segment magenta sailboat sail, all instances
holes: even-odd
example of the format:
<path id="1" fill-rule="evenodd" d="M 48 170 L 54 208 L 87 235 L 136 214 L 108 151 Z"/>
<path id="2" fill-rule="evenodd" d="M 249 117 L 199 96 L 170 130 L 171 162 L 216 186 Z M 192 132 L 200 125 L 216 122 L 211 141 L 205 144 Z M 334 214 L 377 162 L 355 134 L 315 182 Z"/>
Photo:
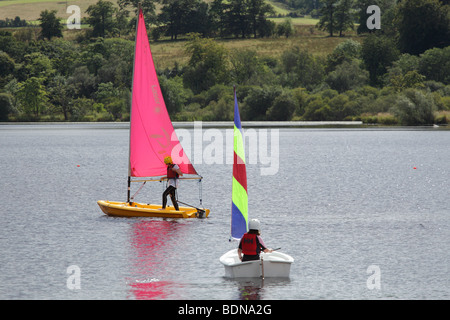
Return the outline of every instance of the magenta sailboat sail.
<path id="1" fill-rule="evenodd" d="M 162 95 L 151 52 L 142 10 L 140 9 L 138 18 L 135 51 L 135 58 L 133 74 L 133 82 L 130 133 L 129 177 L 150 177 L 166 175 L 167 169 L 163 159 L 167 156 L 171 156 L 184 174 L 197 174 L 197 173 L 181 146 L 172 124 Z"/>

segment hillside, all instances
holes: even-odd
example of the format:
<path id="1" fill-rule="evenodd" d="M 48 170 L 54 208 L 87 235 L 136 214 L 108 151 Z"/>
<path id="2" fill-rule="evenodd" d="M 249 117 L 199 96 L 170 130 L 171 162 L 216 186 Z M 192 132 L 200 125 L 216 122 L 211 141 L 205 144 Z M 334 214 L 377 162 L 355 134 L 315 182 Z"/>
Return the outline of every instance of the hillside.
<path id="1" fill-rule="evenodd" d="M 240 23 L 229 14 L 233 4 L 240 10 L 239 3 L 235 1 L 221 13 L 227 16 L 226 23 L 220 21 L 205 34 L 223 36 L 215 39 L 188 36 L 188 32 L 199 32 L 202 21 L 210 21 L 211 17 L 196 15 L 199 11 L 186 11 L 184 21 L 192 21 L 190 28 L 174 34 L 160 32 L 154 25 L 149 28 L 153 59 L 158 70 L 169 113 L 176 120 L 226 121 L 232 119 L 232 97 L 229 89 L 232 84 L 238 84 L 243 120 L 318 120 L 323 121 L 362 120 L 368 123 L 415 125 L 448 124 L 450 108 L 449 60 L 450 46 L 432 40 L 430 31 L 435 32 L 436 28 L 425 28 L 427 38 L 407 42 L 408 46 L 421 45 L 420 55 L 410 55 L 395 38 L 381 33 L 357 35 L 355 31 L 346 31 L 342 37 L 329 37 L 328 33 L 315 28 L 317 20 L 306 18 L 291 19 L 295 32 L 280 32 L 286 25 L 283 17 L 273 18 L 271 37 L 254 38 L 248 25 Z M 0 41 L 0 120 L 19 121 L 125 121 L 129 119 L 129 106 L 134 38 L 133 27 L 122 21 L 108 33 L 99 33 L 94 19 L 92 29 L 85 24 L 82 29 L 63 29 L 63 38 L 39 41 L 40 27 L 1 29 Z M 0 11 L 4 14 L 14 6 L 22 6 L 20 18 L 34 21 L 42 11 L 57 7 L 61 15 L 65 16 L 66 2 L 26 0 L 7 1 L 0 0 Z M 448 32 L 447 25 L 438 20 L 435 24 L 442 35 Z M 78 1 L 83 13 L 89 5 L 98 0 Z M 436 3 L 435 15 L 447 9 L 436 0 L 430 0 Z M 412 26 L 398 33 L 398 38 L 404 40 Z M 24 8 L 32 8 L 35 16 L 26 16 Z M 8 19 L 14 19 L 18 11 L 9 11 Z M 405 17 L 409 12 L 403 10 L 400 3 L 398 9 Z M 422 21 L 434 21 L 430 16 Z M 419 0 L 423 6 L 426 0 Z M 225 31 L 217 29 L 220 25 Z"/>
<path id="2" fill-rule="evenodd" d="M 347 37 L 343 38 L 331 38 L 327 37 L 326 33 L 318 30 L 314 27 L 318 20 L 307 17 L 303 18 L 291 18 L 291 22 L 295 29 L 293 36 L 289 38 L 240 39 L 224 40 L 217 40 L 228 49 L 256 49 L 260 56 L 278 57 L 284 51 L 293 46 L 297 46 L 315 55 L 319 55 L 324 56 L 328 54 L 341 42 L 351 38 L 355 40 L 359 38 L 353 33 Z M 0 0 L 0 19 L 12 19 L 17 16 L 28 21 L 36 21 L 39 17 L 40 13 L 45 10 L 57 10 L 57 16 L 63 19 L 71 16 L 65 12 L 68 5 L 79 5 L 82 17 L 86 15 L 85 11 L 89 6 L 98 2 L 98 0 L 74 0 L 70 1 L 52 0 Z M 172 68 L 176 62 L 182 64 L 186 62 L 188 58 L 185 52 L 185 41 L 161 41 L 152 43 L 152 48 L 155 59 L 155 63 L 158 68 Z M 282 4 L 272 1 L 267 1 L 275 7 L 276 14 L 288 14 L 289 10 L 285 8 Z M 76 37 L 78 30 L 65 30 L 64 37 L 68 39 Z M 285 18 L 269 18 L 275 22 L 281 22 Z"/>

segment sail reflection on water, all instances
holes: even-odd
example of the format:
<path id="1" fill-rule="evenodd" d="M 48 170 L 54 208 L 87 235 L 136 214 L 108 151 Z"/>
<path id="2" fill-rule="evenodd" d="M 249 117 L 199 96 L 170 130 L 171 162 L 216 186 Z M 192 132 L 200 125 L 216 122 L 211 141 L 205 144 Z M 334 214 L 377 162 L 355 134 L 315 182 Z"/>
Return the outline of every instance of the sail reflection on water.
<path id="1" fill-rule="evenodd" d="M 170 275 L 166 272 L 171 269 L 169 265 L 171 260 L 167 257 L 172 253 L 177 242 L 183 225 L 174 220 L 158 220 L 139 220 L 133 223 L 130 237 L 132 254 L 130 264 L 131 272 L 133 276 L 128 282 L 132 296 L 136 299 L 142 300 L 163 299 L 170 299 L 174 293 L 171 288 L 177 284 L 170 280 Z"/>

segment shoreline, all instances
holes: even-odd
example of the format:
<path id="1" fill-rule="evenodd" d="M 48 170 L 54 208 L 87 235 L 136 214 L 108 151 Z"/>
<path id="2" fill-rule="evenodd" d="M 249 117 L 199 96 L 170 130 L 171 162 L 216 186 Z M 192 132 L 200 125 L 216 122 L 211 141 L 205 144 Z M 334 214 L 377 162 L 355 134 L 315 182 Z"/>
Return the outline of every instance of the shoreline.
<path id="1" fill-rule="evenodd" d="M 366 124 L 361 121 L 242 121 L 243 128 L 299 128 L 338 129 L 372 129 L 395 130 L 416 130 L 433 129 L 431 130 L 441 129 L 445 130 L 450 128 L 448 125 L 434 125 L 412 126 L 390 125 L 370 124 Z M 125 129 L 129 129 L 129 122 L 0 122 L 0 128 L 4 128 L 16 126 L 43 126 L 59 127 L 63 129 L 70 128 L 84 127 Z M 231 121 L 185 121 L 179 122 L 172 122 L 174 129 L 182 128 L 191 129 L 196 127 L 207 128 L 233 128 L 235 122 Z"/>

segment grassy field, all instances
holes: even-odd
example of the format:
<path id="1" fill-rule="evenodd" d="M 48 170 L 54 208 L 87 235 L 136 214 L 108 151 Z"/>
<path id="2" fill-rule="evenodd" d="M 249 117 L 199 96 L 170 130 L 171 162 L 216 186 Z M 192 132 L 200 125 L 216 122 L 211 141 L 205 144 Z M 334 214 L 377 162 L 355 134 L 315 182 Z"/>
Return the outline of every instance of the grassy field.
<path id="1" fill-rule="evenodd" d="M 84 18 L 86 9 L 91 5 L 97 3 L 99 0 L 70 0 L 66 1 L 58 0 L 0 0 L 0 19 L 4 19 L 8 18 L 13 19 L 17 16 L 28 21 L 33 21 L 38 19 L 42 11 L 47 10 L 57 10 L 57 16 L 63 18 L 68 18 L 71 14 L 66 13 L 67 7 L 71 5 L 78 5 L 81 10 L 81 16 Z"/>
<path id="2" fill-rule="evenodd" d="M 319 55 L 324 56 L 330 53 L 339 43 L 348 39 L 361 40 L 354 32 L 350 32 L 344 37 L 328 37 L 327 33 L 320 31 L 314 27 L 318 21 L 317 19 L 305 18 L 291 18 L 295 31 L 294 35 L 288 38 L 283 37 L 277 38 L 251 39 L 234 39 L 216 40 L 229 50 L 240 49 L 248 49 L 255 50 L 260 57 L 270 57 L 277 58 L 286 50 L 293 46 L 297 46 L 315 55 Z M 0 0 L 0 19 L 8 18 L 12 19 L 17 16 L 28 21 L 36 21 L 39 17 L 41 11 L 46 10 L 57 10 L 57 15 L 62 18 L 68 18 L 70 14 L 65 13 L 68 5 L 79 5 L 83 17 L 87 8 L 91 5 L 97 3 L 98 0 L 72 0 L 68 1 L 54 0 Z M 186 63 L 188 58 L 185 52 L 185 47 L 186 41 L 181 40 L 177 41 L 167 41 L 151 42 L 152 50 L 155 63 L 158 68 L 172 68 L 176 62 L 182 65 Z M 272 1 L 268 1 L 275 7 L 278 13 L 285 14 L 290 12 L 280 4 Z M 64 37 L 67 39 L 73 39 L 80 30 L 64 30 Z M 270 18 L 277 23 L 284 21 L 285 18 Z"/>
<path id="3" fill-rule="evenodd" d="M 316 25 L 319 21 L 319 19 L 315 19 L 307 17 L 302 18 L 298 17 L 299 18 L 289 18 L 293 26 L 302 25 Z M 270 18 L 268 19 L 277 23 L 284 21 L 287 18 Z"/>
<path id="4" fill-rule="evenodd" d="M 330 38 L 323 35 L 315 35 L 303 36 L 299 35 L 294 37 L 287 38 L 247 39 L 240 39 L 218 40 L 216 41 L 229 50 L 242 49 L 246 49 L 255 50 L 259 57 L 268 57 L 279 58 L 284 51 L 292 47 L 296 46 L 309 52 L 317 56 L 325 56 L 333 51 L 338 44 L 346 40 L 351 39 L 361 42 L 362 38 L 356 36 L 336 37 Z M 157 68 L 172 68 L 177 61 L 181 66 L 186 63 L 189 57 L 185 52 L 185 41 L 170 42 L 162 41 L 160 42 L 151 42 L 151 46 L 155 64 Z"/>
<path id="5" fill-rule="evenodd" d="M 225 39 L 216 39 L 216 42 L 222 45 L 228 50 L 245 49 L 253 50 L 257 52 L 258 56 L 265 57 L 279 58 L 284 51 L 295 46 L 317 56 L 325 56 L 332 52 L 338 44 L 349 39 L 357 41 L 362 41 L 363 37 L 358 35 L 354 32 L 348 32 L 345 37 L 328 37 L 327 33 L 319 30 L 313 26 L 307 25 L 294 25 L 295 31 L 294 35 L 288 38 L 284 37 L 274 38 L 251 38 L 243 39 L 239 38 Z M 187 41 L 181 37 L 178 41 L 163 40 L 155 42 L 150 39 L 151 46 L 155 64 L 157 68 L 173 68 L 176 62 L 181 65 L 187 62 L 189 57 L 185 51 Z M 66 30 L 63 32 L 65 40 L 75 39 L 78 32 L 84 32 L 81 30 Z M 135 39 L 132 37 L 127 37 L 131 40 Z"/>

